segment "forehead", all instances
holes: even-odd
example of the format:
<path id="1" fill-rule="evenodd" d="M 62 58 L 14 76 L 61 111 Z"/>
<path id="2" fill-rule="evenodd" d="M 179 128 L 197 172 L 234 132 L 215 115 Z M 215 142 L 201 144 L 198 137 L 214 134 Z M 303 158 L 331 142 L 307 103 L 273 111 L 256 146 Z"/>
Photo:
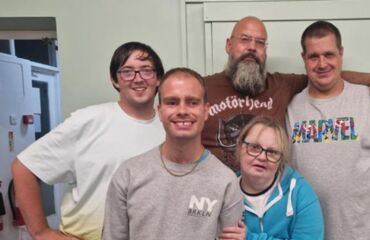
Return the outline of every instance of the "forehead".
<path id="1" fill-rule="evenodd" d="M 138 50 L 134 50 L 129 56 L 124 64 L 120 65 L 123 66 L 131 67 L 140 66 L 149 66 L 153 67 L 153 62 L 148 57 L 148 53 Z"/>
<path id="2" fill-rule="evenodd" d="M 204 90 L 200 82 L 194 77 L 189 74 L 183 73 L 175 73 L 167 78 L 163 83 L 160 90 L 161 90 L 161 94 L 163 97 L 171 95 L 172 96 L 189 96 L 198 97 L 199 95 L 200 99 L 203 96 Z"/>
<path id="3" fill-rule="evenodd" d="M 236 24 L 234 29 L 232 35 L 240 36 L 241 35 L 247 35 L 260 38 L 264 38 L 267 39 L 267 33 L 265 27 L 263 23 L 255 19 L 245 19 L 243 20 L 242 20 Z"/>
<path id="4" fill-rule="evenodd" d="M 255 141 L 261 144 L 271 145 L 272 146 L 276 146 L 276 133 L 274 129 L 270 127 L 266 126 L 262 124 L 256 124 L 251 128 L 246 136 L 246 140 L 251 141 Z"/>
<path id="5" fill-rule="evenodd" d="M 334 51 L 338 51 L 339 49 L 337 48 L 336 39 L 334 34 L 330 34 L 323 37 L 309 37 L 305 39 L 305 44 L 306 52 L 317 52 Z"/>

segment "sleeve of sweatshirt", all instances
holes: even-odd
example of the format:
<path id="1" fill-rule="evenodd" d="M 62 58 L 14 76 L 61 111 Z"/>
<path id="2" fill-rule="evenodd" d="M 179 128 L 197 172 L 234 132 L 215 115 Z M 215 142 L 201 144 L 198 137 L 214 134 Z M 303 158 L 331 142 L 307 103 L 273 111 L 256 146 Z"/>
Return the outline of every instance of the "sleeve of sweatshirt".
<path id="1" fill-rule="evenodd" d="M 223 229 L 225 227 L 233 226 L 237 226 L 239 220 L 241 220 L 243 211 L 244 210 L 242 197 L 239 185 L 239 184 L 236 177 L 235 179 L 230 182 L 227 186 L 225 190 L 224 204 L 223 205 L 222 211 L 220 217 L 220 229 Z"/>
<path id="2" fill-rule="evenodd" d="M 130 176 L 128 170 L 121 166 L 114 175 L 111 181 L 110 185 L 108 189 L 106 202 L 105 209 L 105 213 L 103 229 L 102 238 L 104 240 L 129 240 L 129 220 L 127 210 L 127 193 Z"/>

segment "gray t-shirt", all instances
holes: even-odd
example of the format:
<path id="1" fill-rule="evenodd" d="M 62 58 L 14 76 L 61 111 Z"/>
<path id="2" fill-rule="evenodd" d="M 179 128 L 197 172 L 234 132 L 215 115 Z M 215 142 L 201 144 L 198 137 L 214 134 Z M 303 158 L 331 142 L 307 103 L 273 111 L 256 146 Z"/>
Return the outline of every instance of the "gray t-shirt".
<path id="1" fill-rule="evenodd" d="M 236 225 L 241 218 L 243 210 L 241 193 L 235 174 L 211 154 L 200 162 L 189 175 L 178 177 L 170 175 L 164 168 L 161 162 L 159 148 L 157 147 L 148 152 L 129 160 L 122 164 L 113 177 L 108 192 L 103 233 L 103 239 L 110 240 L 124 240 L 128 239 L 135 240 L 159 240 L 175 239 L 188 240 L 203 239 L 201 240 L 213 239 L 217 236 L 218 230 L 226 226 Z M 185 165 L 166 161 L 166 166 L 172 170 L 186 172 L 193 168 L 193 164 Z"/>
<path id="2" fill-rule="evenodd" d="M 329 99 L 312 99 L 308 94 L 307 88 L 295 97 L 288 108 L 287 127 L 292 142 L 293 164 L 305 177 L 312 185 L 319 197 L 324 212 L 326 240 L 370 239 L 370 213 L 369 209 L 370 203 L 370 146 L 369 141 L 370 133 L 369 129 L 370 121 L 370 101 L 369 88 L 364 86 L 351 84 L 345 81 L 344 90 L 340 95 Z"/>

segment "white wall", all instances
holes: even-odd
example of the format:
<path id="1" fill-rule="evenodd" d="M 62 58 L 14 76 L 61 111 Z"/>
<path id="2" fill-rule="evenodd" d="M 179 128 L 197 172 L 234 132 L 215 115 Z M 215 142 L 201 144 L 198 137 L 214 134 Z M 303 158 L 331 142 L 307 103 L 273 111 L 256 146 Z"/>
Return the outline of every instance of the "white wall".
<path id="1" fill-rule="evenodd" d="M 284 72 L 305 73 L 304 65 L 300 55 L 301 51 L 300 38 L 304 29 L 313 22 L 320 19 L 327 20 L 335 24 L 339 29 L 342 35 L 342 43 L 345 48 L 343 69 L 364 72 L 369 72 L 369 56 L 370 48 L 368 43 L 370 32 L 363 29 L 370 29 L 370 13 L 364 9 L 370 9 L 370 1 L 366 0 L 347 1 L 343 0 L 321 0 L 317 1 L 303 0 L 259 0 L 233 0 L 202 0 L 205 2 L 194 0 L 186 0 L 186 26 L 187 32 L 186 39 L 188 48 L 187 53 L 187 62 L 189 66 L 206 75 L 221 71 L 224 67 L 227 60 L 227 55 L 224 48 L 226 40 L 230 35 L 235 22 L 246 16 L 256 16 L 263 20 L 268 31 L 267 66 L 267 72 Z"/>
<path id="2" fill-rule="evenodd" d="M 117 99 L 118 95 L 111 86 L 109 79 L 109 62 L 114 50 L 123 43 L 129 41 L 141 41 L 150 45 L 161 57 L 166 69 L 177 66 L 182 66 L 181 21 L 181 0 L 68 0 L 0 0 L 0 17 L 56 17 L 59 52 L 59 60 L 61 72 L 61 98 L 63 116 L 67 116 L 71 111 L 88 105 Z"/>

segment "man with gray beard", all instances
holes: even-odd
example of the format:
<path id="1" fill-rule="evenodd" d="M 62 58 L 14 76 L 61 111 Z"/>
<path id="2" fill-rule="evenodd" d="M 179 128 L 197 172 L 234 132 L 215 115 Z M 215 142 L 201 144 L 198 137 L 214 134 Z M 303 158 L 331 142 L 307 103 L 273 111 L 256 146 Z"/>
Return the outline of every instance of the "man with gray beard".
<path id="1" fill-rule="evenodd" d="M 266 115 L 271 116 L 279 120 L 285 126 L 285 114 L 289 103 L 295 94 L 300 92 L 307 84 L 308 80 L 306 75 L 274 73 L 268 73 L 265 69 L 266 62 L 267 36 L 267 32 L 265 27 L 261 20 L 255 17 L 245 17 L 236 23 L 232 31 L 231 36 L 227 39 L 225 49 L 229 57 L 224 71 L 210 76 L 205 77 L 210 106 L 208 119 L 202 134 L 202 143 L 208 149 L 228 166 L 235 171 L 239 171 L 239 166 L 235 163 L 234 152 L 237 138 L 241 129 L 256 115 Z M 342 72 L 343 79 L 350 79 L 354 83 L 366 83 L 370 86 L 370 74 L 349 72 Z"/>
<path id="2" fill-rule="evenodd" d="M 237 91 L 246 95 L 255 96 L 261 92 L 265 87 L 266 81 L 265 83 L 266 74 L 265 69 L 265 65 L 260 62 L 256 56 L 252 53 L 248 53 L 243 55 L 234 63 L 231 62 L 229 57 L 228 65 L 227 63 L 225 70 L 225 75 L 229 77 L 232 81 L 233 86 Z M 241 60 L 247 57 L 254 58 L 256 62 L 246 63 Z"/>

